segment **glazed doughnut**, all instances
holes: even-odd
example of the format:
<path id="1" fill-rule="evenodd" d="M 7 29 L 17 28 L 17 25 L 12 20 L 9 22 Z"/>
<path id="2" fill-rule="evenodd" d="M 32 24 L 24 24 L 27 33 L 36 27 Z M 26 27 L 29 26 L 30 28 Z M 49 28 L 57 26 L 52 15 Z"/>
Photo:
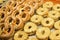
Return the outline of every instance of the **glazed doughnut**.
<path id="1" fill-rule="evenodd" d="M 14 40 L 26 40 L 28 37 L 27 33 L 26 33 L 23 31 L 17 31 L 14 36 Z"/>
<path id="2" fill-rule="evenodd" d="M 5 20 L 5 19 L 7 16 L 6 12 L 2 11 L 0 11 L 0 22 Z"/>
<path id="3" fill-rule="evenodd" d="M 32 22 L 27 22 L 29 23 L 26 23 L 24 27 L 24 31 L 29 34 L 32 33 L 34 33 L 37 29 L 37 25 Z"/>
<path id="4" fill-rule="evenodd" d="M 45 2 L 43 5 L 43 7 L 49 9 L 53 7 L 53 2 L 49 1 L 50 2 Z"/>
<path id="5" fill-rule="evenodd" d="M 14 23 L 14 28 L 17 30 L 23 28 L 24 24 L 23 19 L 22 21 L 22 17 L 21 19 L 19 16 L 15 17 L 14 21 L 15 20 L 13 23 Z"/>
<path id="6" fill-rule="evenodd" d="M 60 13 L 56 11 L 51 11 L 49 12 L 48 13 L 48 17 L 53 18 L 55 20 L 57 20 L 60 15 Z"/>
<path id="7" fill-rule="evenodd" d="M 40 24 L 42 19 L 43 19 L 43 17 L 39 15 L 34 15 L 31 17 L 31 21 L 35 23 Z"/>
<path id="8" fill-rule="evenodd" d="M 44 15 L 49 14 L 47 12 L 49 11 L 45 8 L 41 8 L 41 7 L 37 9 L 36 13 L 39 15 Z"/>
<path id="9" fill-rule="evenodd" d="M 9 24 L 14 25 L 14 24 L 15 19 L 14 21 L 15 17 L 11 16 L 8 16 L 5 20 L 5 24 Z"/>
<path id="10" fill-rule="evenodd" d="M 60 11 L 60 4 L 55 4 L 53 7 L 54 10 L 59 11 Z"/>
<path id="11" fill-rule="evenodd" d="M 11 37 L 14 32 L 14 28 L 10 25 L 5 25 L 7 24 L 3 23 L 0 25 L 2 32 L 0 36 L 0 38 L 4 38 Z"/>
<path id="12" fill-rule="evenodd" d="M 54 26 L 56 29 L 60 29 L 60 20 L 56 22 L 55 22 Z"/>
<path id="13" fill-rule="evenodd" d="M 21 12 L 20 16 L 24 22 L 28 21 L 30 19 L 30 15 L 26 12 Z"/>
<path id="14" fill-rule="evenodd" d="M 51 33 L 49 37 L 51 40 L 60 40 L 60 30 L 56 30 L 52 32 Z"/>
<path id="15" fill-rule="evenodd" d="M 38 38 L 34 36 L 28 36 L 30 37 L 26 40 L 38 40 Z"/>
<path id="16" fill-rule="evenodd" d="M 41 22 L 42 25 L 46 27 L 52 28 L 54 23 L 54 20 L 51 18 L 44 18 Z"/>
<path id="17" fill-rule="evenodd" d="M 41 28 L 37 29 L 36 34 L 36 36 L 40 39 L 46 39 L 50 34 L 50 29 L 47 27 L 39 27 Z"/>

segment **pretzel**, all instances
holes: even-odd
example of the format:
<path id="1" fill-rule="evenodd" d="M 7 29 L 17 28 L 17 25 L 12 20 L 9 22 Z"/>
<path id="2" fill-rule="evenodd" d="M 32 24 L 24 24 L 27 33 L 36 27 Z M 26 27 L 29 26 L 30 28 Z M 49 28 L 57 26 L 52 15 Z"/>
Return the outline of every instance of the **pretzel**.
<path id="1" fill-rule="evenodd" d="M 2 11 L 0 11 L 0 22 L 5 20 L 5 19 L 7 16 L 6 12 Z"/>
<path id="2" fill-rule="evenodd" d="M 5 23 L 0 25 L 1 27 L 2 32 L 0 36 L 0 38 L 4 38 L 11 37 L 14 32 L 14 30 L 13 26 L 9 25 L 5 25 Z"/>

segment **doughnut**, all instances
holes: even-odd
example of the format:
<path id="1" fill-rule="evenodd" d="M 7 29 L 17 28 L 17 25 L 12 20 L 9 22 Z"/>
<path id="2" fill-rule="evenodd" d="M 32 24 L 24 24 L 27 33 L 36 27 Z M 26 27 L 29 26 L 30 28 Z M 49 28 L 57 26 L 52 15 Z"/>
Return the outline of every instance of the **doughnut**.
<path id="1" fill-rule="evenodd" d="M 41 22 L 42 25 L 46 27 L 53 28 L 54 20 L 51 18 L 44 18 Z"/>
<path id="2" fill-rule="evenodd" d="M 0 36 L 0 38 L 7 38 L 13 36 L 12 34 L 14 33 L 14 27 L 13 29 L 12 25 L 7 25 L 4 23 L 0 24 L 0 25 L 2 32 Z"/>
<path id="3" fill-rule="evenodd" d="M 54 26 L 55 28 L 60 30 L 60 19 L 59 21 L 55 22 Z"/>
<path id="4" fill-rule="evenodd" d="M 45 2 L 43 5 L 43 7 L 49 9 L 53 7 L 53 2 L 49 1 L 50 2 Z"/>
<path id="5" fill-rule="evenodd" d="M 37 9 L 36 13 L 39 15 L 44 15 L 49 14 L 47 12 L 49 11 L 45 8 L 41 8 L 41 7 Z"/>
<path id="6" fill-rule="evenodd" d="M 53 7 L 54 10 L 59 11 L 60 11 L 60 4 L 55 4 Z"/>
<path id="7" fill-rule="evenodd" d="M 23 31 L 17 31 L 14 36 L 14 40 L 26 40 L 28 38 L 28 34 Z"/>
<path id="8" fill-rule="evenodd" d="M 30 15 L 26 12 L 21 12 L 20 16 L 24 22 L 28 21 L 30 19 Z"/>
<path id="9" fill-rule="evenodd" d="M 49 37 L 51 40 L 60 40 L 60 30 L 56 30 L 52 32 L 51 33 Z"/>
<path id="10" fill-rule="evenodd" d="M 37 25 L 32 22 L 27 22 L 29 23 L 26 23 L 24 27 L 24 31 L 29 34 L 32 33 L 34 33 L 37 29 Z"/>
<path id="11" fill-rule="evenodd" d="M 39 27 L 41 28 L 37 29 L 36 34 L 36 36 L 40 39 L 46 39 L 50 34 L 50 29 L 47 27 Z"/>
<path id="12" fill-rule="evenodd" d="M 43 19 L 43 17 L 39 15 L 33 15 L 30 20 L 35 23 L 40 24 L 42 19 Z"/>
<path id="13" fill-rule="evenodd" d="M 16 16 L 13 22 L 14 24 L 14 28 L 17 30 L 23 28 L 24 24 L 23 19 L 22 21 L 22 17 L 21 19 L 18 15 L 17 18 Z"/>
<path id="14" fill-rule="evenodd" d="M 7 16 L 6 12 L 2 11 L 0 11 L 0 22 L 5 20 L 5 19 Z"/>
<path id="15" fill-rule="evenodd" d="M 51 11 L 49 12 L 48 13 L 48 17 L 53 18 L 55 20 L 57 20 L 60 15 L 60 13 L 56 11 Z"/>

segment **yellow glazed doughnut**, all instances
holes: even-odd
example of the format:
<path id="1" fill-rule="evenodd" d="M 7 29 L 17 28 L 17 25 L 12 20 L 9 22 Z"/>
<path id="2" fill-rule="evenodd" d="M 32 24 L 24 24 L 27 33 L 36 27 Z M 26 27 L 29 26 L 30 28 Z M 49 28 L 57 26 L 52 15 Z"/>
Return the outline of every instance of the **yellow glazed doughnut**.
<path id="1" fill-rule="evenodd" d="M 53 7 L 53 2 L 49 1 L 50 2 L 47 2 L 43 4 L 43 7 L 48 9 L 48 10 Z"/>
<path id="2" fill-rule="evenodd" d="M 54 23 L 54 20 L 51 18 L 44 18 L 41 22 L 42 25 L 46 27 L 52 28 Z"/>
<path id="3" fill-rule="evenodd" d="M 39 15 L 46 15 L 48 11 L 47 9 L 43 8 L 41 8 L 41 7 L 37 9 L 36 13 Z"/>
<path id="4" fill-rule="evenodd" d="M 27 33 L 26 33 L 23 31 L 17 31 L 14 36 L 14 40 L 26 40 L 28 37 Z"/>
<path id="5" fill-rule="evenodd" d="M 55 28 L 60 30 L 60 19 L 59 21 L 55 22 L 54 26 Z"/>
<path id="6" fill-rule="evenodd" d="M 57 20 L 60 15 L 60 13 L 56 11 L 51 11 L 49 12 L 48 13 L 48 17 L 53 18 L 55 20 Z"/>
<path id="7" fill-rule="evenodd" d="M 35 23 L 40 24 L 42 19 L 43 19 L 43 17 L 38 15 L 34 15 L 31 17 L 31 21 Z"/>
<path id="8" fill-rule="evenodd" d="M 60 4 L 55 4 L 53 7 L 54 10 L 59 11 L 60 11 Z"/>
<path id="9" fill-rule="evenodd" d="M 50 29 L 47 27 L 40 27 L 38 30 L 37 28 L 36 35 L 39 39 L 44 39 L 48 38 L 48 37 L 50 34 Z"/>
<path id="10" fill-rule="evenodd" d="M 56 30 L 52 32 L 51 33 L 49 37 L 51 40 L 60 40 L 60 30 Z"/>
<path id="11" fill-rule="evenodd" d="M 37 29 L 37 25 L 32 22 L 29 22 L 25 24 L 24 29 L 25 32 L 31 34 L 29 33 L 34 33 Z"/>

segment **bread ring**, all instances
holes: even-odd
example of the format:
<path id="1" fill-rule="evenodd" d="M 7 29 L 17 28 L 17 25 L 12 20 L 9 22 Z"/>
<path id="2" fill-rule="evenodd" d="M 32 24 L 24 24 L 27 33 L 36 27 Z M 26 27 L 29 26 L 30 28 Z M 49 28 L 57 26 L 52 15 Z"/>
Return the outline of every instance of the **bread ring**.
<path id="1" fill-rule="evenodd" d="M 36 13 L 39 15 L 44 15 L 49 14 L 47 12 L 49 11 L 45 8 L 41 8 L 41 7 L 37 9 Z"/>
<path id="2" fill-rule="evenodd" d="M 51 11 L 49 12 L 48 13 L 48 17 L 53 18 L 55 20 L 57 20 L 60 15 L 60 13 L 56 11 Z"/>
<path id="3" fill-rule="evenodd" d="M 46 39 L 50 34 L 50 29 L 47 27 L 39 27 L 41 28 L 37 29 L 36 34 L 36 36 L 40 39 Z M 47 34 L 47 35 L 46 36 L 46 34 Z"/>
<path id="4" fill-rule="evenodd" d="M 5 25 L 5 23 L 0 25 L 1 26 L 2 34 L 1 33 L 0 38 L 4 38 L 11 37 L 14 32 L 14 28 L 10 25 Z"/>
<path id="5" fill-rule="evenodd" d="M 15 29 L 17 30 L 23 28 L 24 24 L 23 19 L 22 21 L 22 17 L 21 19 L 19 16 L 15 17 L 14 21 L 15 19 L 14 23 L 13 21 Z"/>
<path id="6" fill-rule="evenodd" d="M 59 11 L 60 11 L 60 4 L 55 4 L 53 7 L 54 10 Z"/>
<path id="7" fill-rule="evenodd" d="M 26 12 L 21 12 L 20 16 L 23 20 L 25 22 L 29 20 L 30 19 L 30 15 Z"/>
<path id="8" fill-rule="evenodd" d="M 51 33 L 49 37 L 51 40 L 60 40 L 60 30 L 56 30 L 52 32 Z"/>
<path id="9" fill-rule="evenodd" d="M 0 22 L 5 20 L 5 19 L 7 16 L 6 12 L 2 11 L 0 11 Z"/>
<path id="10" fill-rule="evenodd" d="M 26 40 L 28 37 L 27 33 L 26 33 L 23 31 L 17 31 L 14 36 L 14 40 Z"/>
<path id="11" fill-rule="evenodd" d="M 16 17 L 9 16 L 5 19 L 5 23 L 8 24 L 14 25 L 14 21 L 16 20 L 14 20 L 15 18 Z"/>
<path id="12" fill-rule="evenodd" d="M 34 15 L 31 17 L 31 21 L 35 23 L 40 24 L 42 19 L 43 19 L 43 17 L 38 15 Z"/>
<path id="13" fill-rule="evenodd" d="M 37 25 L 32 22 L 27 22 L 29 23 L 26 23 L 24 27 L 24 31 L 29 34 L 32 33 L 34 33 L 37 29 Z"/>
<path id="14" fill-rule="evenodd" d="M 49 9 L 53 7 L 53 2 L 49 1 L 50 2 L 45 2 L 43 5 L 43 7 Z"/>
<path id="15" fill-rule="evenodd" d="M 60 29 L 60 21 L 56 21 L 58 22 L 55 22 L 54 26 L 56 29 Z"/>
<path id="16" fill-rule="evenodd" d="M 42 25 L 46 27 L 52 28 L 54 23 L 54 20 L 51 18 L 44 18 L 41 22 Z"/>

